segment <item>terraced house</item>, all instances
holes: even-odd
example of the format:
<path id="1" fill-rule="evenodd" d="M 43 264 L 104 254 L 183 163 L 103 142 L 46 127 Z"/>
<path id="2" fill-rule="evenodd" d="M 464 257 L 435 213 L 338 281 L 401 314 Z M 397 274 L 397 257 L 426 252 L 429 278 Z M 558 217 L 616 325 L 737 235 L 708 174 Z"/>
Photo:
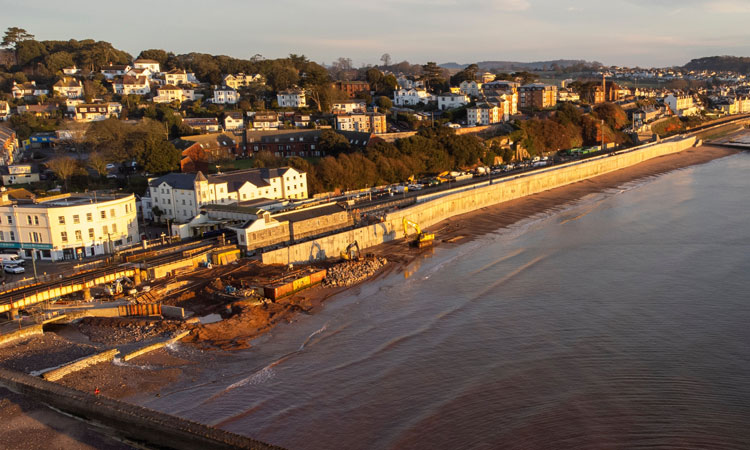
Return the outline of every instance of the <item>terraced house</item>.
<path id="1" fill-rule="evenodd" d="M 174 220 L 180 222 L 188 222 L 196 216 L 203 205 L 228 205 L 245 201 L 261 199 L 304 199 L 308 197 L 306 174 L 289 167 L 274 169 L 256 169 L 240 170 L 227 173 L 207 176 L 201 172 L 193 173 L 172 173 L 149 180 L 149 195 L 155 210 L 162 214 L 155 214 L 158 221 Z"/>

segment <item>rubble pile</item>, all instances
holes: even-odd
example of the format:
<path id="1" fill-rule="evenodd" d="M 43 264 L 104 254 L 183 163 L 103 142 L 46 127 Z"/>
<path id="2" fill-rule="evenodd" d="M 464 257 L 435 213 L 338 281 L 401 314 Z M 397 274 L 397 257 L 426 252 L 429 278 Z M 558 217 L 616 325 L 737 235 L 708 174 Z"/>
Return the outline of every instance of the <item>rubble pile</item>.
<path id="1" fill-rule="evenodd" d="M 375 274 L 382 267 L 387 264 L 387 259 L 380 257 L 373 257 L 358 261 L 349 261 L 341 263 L 328 269 L 326 277 L 323 282 L 323 287 L 346 287 L 360 282 Z"/>
<path id="2" fill-rule="evenodd" d="M 92 342 L 112 345 L 116 345 L 140 341 L 158 336 L 167 333 L 171 333 L 183 328 L 183 324 L 171 321 L 156 321 L 140 319 L 108 318 L 87 317 L 78 322 L 78 328 L 80 332 L 88 336 Z"/>

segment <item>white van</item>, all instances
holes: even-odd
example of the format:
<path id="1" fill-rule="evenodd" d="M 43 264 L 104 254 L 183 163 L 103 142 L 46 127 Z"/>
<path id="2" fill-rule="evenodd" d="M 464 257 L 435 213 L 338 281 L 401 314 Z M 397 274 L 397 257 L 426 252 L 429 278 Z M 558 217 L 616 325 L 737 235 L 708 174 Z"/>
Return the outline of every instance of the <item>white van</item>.
<path id="1" fill-rule="evenodd" d="M 0 254 L 0 263 L 3 266 L 9 266 L 22 265 L 26 262 L 16 254 Z"/>

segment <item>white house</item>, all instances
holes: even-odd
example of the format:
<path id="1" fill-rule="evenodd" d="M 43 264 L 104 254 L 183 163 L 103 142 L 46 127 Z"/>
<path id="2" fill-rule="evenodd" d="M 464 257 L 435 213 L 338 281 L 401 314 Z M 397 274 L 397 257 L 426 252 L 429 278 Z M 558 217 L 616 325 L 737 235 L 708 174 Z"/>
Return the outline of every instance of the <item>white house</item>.
<path id="1" fill-rule="evenodd" d="M 462 106 L 468 104 L 470 100 L 468 96 L 464 94 L 445 93 L 437 95 L 438 109 L 443 110 L 457 108 Z"/>
<path id="2" fill-rule="evenodd" d="M 164 73 L 164 76 L 166 84 L 177 85 L 185 84 L 189 82 L 188 75 L 185 70 L 177 69 L 176 68 Z"/>
<path id="3" fill-rule="evenodd" d="M 189 221 L 198 214 L 200 207 L 207 204 L 226 205 L 251 200 L 264 199 L 303 199 L 308 197 L 306 173 L 287 167 L 275 169 L 254 169 L 240 170 L 221 174 L 204 176 L 201 172 L 195 173 L 172 173 L 149 180 L 149 194 L 154 208 L 158 208 L 162 214 L 157 220 L 175 220 L 183 223 Z"/>
<path id="4" fill-rule="evenodd" d="M 413 106 L 421 103 L 425 104 L 432 100 L 433 96 L 423 89 L 412 88 L 410 89 L 401 89 L 394 91 L 394 105 L 399 106 Z"/>
<path id="5" fill-rule="evenodd" d="M 7 121 L 10 116 L 11 110 L 9 105 L 8 102 L 4 101 L 0 101 L 0 121 Z"/>
<path id="6" fill-rule="evenodd" d="M 218 104 L 236 104 L 239 100 L 239 95 L 237 91 L 231 87 L 223 86 L 214 90 L 213 103 Z"/>
<path id="7" fill-rule="evenodd" d="M 54 94 L 63 97 L 74 99 L 83 97 L 83 84 L 79 80 L 72 78 L 66 77 L 62 79 L 57 81 L 53 86 L 53 90 Z"/>
<path id="8" fill-rule="evenodd" d="M 680 95 L 682 94 L 675 95 L 671 93 L 664 98 L 664 104 L 668 106 L 673 113 L 679 117 L 688 116 L 698 114 L 699 110 L 694 104 L 693 97 L 690 95 Z"/>
<path id="9" fill-rule="evenodd" d="M 172 85 L 165 85 L 157 88 L 157 95 L 151 100 L 155 103 L 170 103 L 176 101 L 181 102 L 185 100 L 184 92 L 182 88 Z"/>
<path id="10" fill-rule="evenodd" d="M 277 102 L 279 107 L 283 107 L 300 108 L 307 106 L 306 99 L 306 92 L 302 89 L 290 89 L 288 90 L 280 91 L 277 95 Z"/>
<path id="11" fill-rule="evenodd" d="M 459 88 L 459 92 L 463 94 L 467 95 L 471 97 L 479 97 L 481 93 L 483 83 L 475 81 L 464 80 L 460 83 Z"/>
<path id="12" fill-rule="evenodd" d="M 226 112 L 224 119 L 224 130 L 237 130 L 244 129 L 244 123 L 243 116 L 242 112 L 236 111 L 231 112 Z"/>
<path id="13" fill-rule="evenodd" d="M 10 201 L 5 193 L 0 204 L 0 242 L 4 253 L 16 253 L 25 258 L 31 258 L 33 250 L 37 259 L 52 260 L 75 259 L 112 253 L 119 247 L 139 242 L 139 234 L 134 194 L 113 196 L 105 194 L 67 194 L 39 199 L 32 202 Z"/>
<path id="14" fill-rule="evenodd" d="M 333 102 L 332 107 L 332 111 L 334 114 L 341 113 L 351 113 L 360 111 L 364 112 L 366 109 L 366 103 L 364 100 L 354 99 L 338 101 Z"/>
<path id="15" fill-rule="evenodd" d="M 127 73 L 132 67 L 128 65 L 112 65 L 111 63 L 106 67 L 102 69 L 101 68 L 101 72 L 107 80 L 112 80 L 118 77 L 121 77 L 127 74 Z"/>
<path id="16" fill-rule="evenodd" d="M 402 89 L 406 89 L 423 88 L 425 87 L 424 82 L 420 80 L 415 80 L 412 78 L 407 77 L 402 75 L 397 78 L 397 82 L 398 86 Z"/>
<path id="17" fill-rule="evenodd" d="M 110 118 L 118 118 L 122 110 L 122 105 L 117 102 L 108 102 L 106 103 L 86 104 L 82 103 L 74 106 L 75 110 L 74 121 L 87 122 L 104 120 Z"/>
<path id="18" fill-rule="evenodd" d="M 249 74 L 240 73 L 236 74 L 229 74 L 224 76 L 223 81 L 224 85 L 235 89 L 239 89 L 241 87 L 246 87 L 252 83 L 264 83 L 263 75 L 257 74 Z"/>
<path id="19" fill-rule="evenodd" d="M 49 95 L 49 90 L 43 87 L 37 86 L 35 81 L 31 81 L 26 83 L 19 84 L 14 81 L 11 90 L 12 97 L 16 99 L 24 98 L 37 97 L 41 95 Z"/>
<path id="20" fill-rule="evenodd" d="M 145 95 L 150 93 L 150 86 L 148 80 L 145 76 L 141 77 L 126 76 L 116 79 L 113 83 L 113 89 L 116 94 L 125 95 Z"/>
<path id="21" fill-rule="evenodd" d="M 133 67 L 137 69 L 146 69 L 150 71 L 150 73 L 155 74 L 160 72 L 160 65 L 158 61 L 147 59 L 138 59 L 133 62 Z"/>

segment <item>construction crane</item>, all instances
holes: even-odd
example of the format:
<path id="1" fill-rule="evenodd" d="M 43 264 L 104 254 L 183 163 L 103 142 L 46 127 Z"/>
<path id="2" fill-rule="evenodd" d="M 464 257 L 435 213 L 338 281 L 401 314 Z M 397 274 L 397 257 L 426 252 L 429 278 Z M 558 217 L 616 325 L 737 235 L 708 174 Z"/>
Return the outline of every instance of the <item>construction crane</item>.
<path id="1" fill-rule="evenodd" d="M 417 235 L 415 240 L 411 242 L 411 244 L 420 248 L 427 246 L 432 245 L 435 235 L 432 233 L 424 233 L 421 229 L 418 224 L 410 220 L 403 218 L 404 233 L 405 237 L 408 237 L 408 233 L 409 227 L 413 227 Z"/>
<path id="2" fill-rule="evenodd" d="M 360 249 L 358 241 L 354 241 L 347 246 L 345 251 L 341 251 L 341 259 L 346 261 L 353 260 L 357 260 L 357 261 L 361 258 Z"/>

